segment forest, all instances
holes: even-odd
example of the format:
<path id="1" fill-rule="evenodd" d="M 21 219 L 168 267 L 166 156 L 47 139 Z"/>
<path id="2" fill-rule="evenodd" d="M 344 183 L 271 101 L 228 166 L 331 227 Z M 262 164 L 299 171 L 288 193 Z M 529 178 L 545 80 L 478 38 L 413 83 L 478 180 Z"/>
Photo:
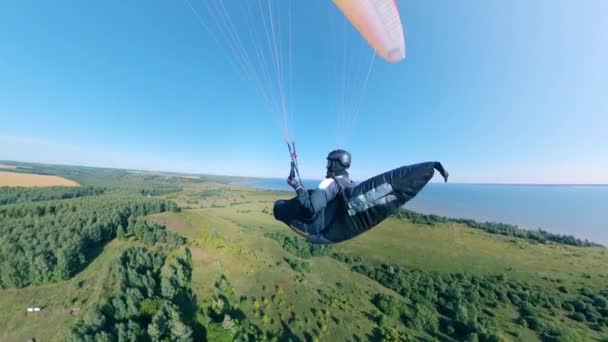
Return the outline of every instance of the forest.
<path id="1" fill-rule="evenodd" d="M 101 187 L 84 186 L 86 187 L 50 187 L 41 189 L 39 188 L 12 187 L 0 187 L 0 206 L 9 204 L 33 202 L 40 201 L 62 199 L 74 198 L 86 196 L 95 196 L 103 194 L 105 189 Z"/>
<path id="2" fill-rule="evenodd" d="M 183 341 L 201 339 L 201 331 L 195 320 L 196 306 L 196 299 L 191 290 L 191 278 L 192 268 L 190 251 L 183 247 L 170 257 L 160 252 L 152 252 L 142 247 L 132 247 L 123 252 L 113 272 L 113 281 L 115 290 L 94 309 L 88 312 L 83 319 L 72 330 L 72 341 Z"/>
<path id="3" fill-rule="evenodd" d="M 99 192 L 96 188 L 87 188 L 81 192 L 76 192 L 72 189 L 42 189 L 26 191 L 26 195 L 14 197 L 14 190 L 7 190 L 3 188 L 0 192 L 0 198 L 20 198 L 19 203 L 0 206 L 0 288 L 9 287 L 21 287 L 31 284 L 39 284 L 68 279 L 87 265 L 100 251 L 104 244 L 114 238 L 119 230 L 125 230 L 146 235 L 141 231 L 148 228 L 140 225 L 129 227 L 130 219 L 138 216 L 172 210 L 180 210 L 174 203 L 166 200 L 135 195 L 116 194 L 90 195 Z M 38 200 L 42 198 L 62 198 L 49 200 Z M 72 198 L 79 193 L 84 196 Z M 22 202 L 27 198 L 30 202 Z"/>
<path id="4" fill-rule="evenodd" d="M 535 331 L 542 341 L 576 341 L 582 338 L 576 331 L 559 323 L 562 319 L 584 323 L 588 328 L 600 331 L 608 327 L 608 286 L 597 291 L 581 287 L 571 294 L 563 285 L 553 288 L 543 287 L 509 279 L 505 274 L 479 275 L 472 273 L 457 273 L 449 274 L 413 269 L 400 265 L 385 265 L 375 266 L 360 257 L 351 258 L 327 246 L 308 243 L 304 240 L 278 233 L 267 233 L 266 236 L 279 242 L 286 251 L 301 259 L 290 260 L 290 265 L 298 265 L 313 257 L 327 256 L 349 265 L 353 271 L 364 275 L 398 293 L 399 297 L 379 293 L 373 296 L 372 301 L 379 311 L 372 317 L 378 325 L 375 337 L 380 340 L 392 340 L 437 338 L 450 341 L 504 341 L 504 333 L 520 339 L 518 331 L 505 331 L 500 328 L 500 312 L 511 310 L 518 312 L 517 324 Z M 301 272 L 306 272 L 305 268 L 297 268 Z"/>

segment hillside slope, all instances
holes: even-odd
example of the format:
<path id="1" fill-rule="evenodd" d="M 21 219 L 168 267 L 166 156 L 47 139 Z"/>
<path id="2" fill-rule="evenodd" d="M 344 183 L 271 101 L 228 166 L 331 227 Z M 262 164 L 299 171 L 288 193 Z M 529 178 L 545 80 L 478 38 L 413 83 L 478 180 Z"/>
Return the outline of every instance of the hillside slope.
<path id="1" fill-rule="evenodd" d="M 6 252 L 16 247 L 24 252 L 20 262 L 39 273 L 17 274 L 9 255 L 0 255 L 21 282 L 9 281 L 0 292 L 0 341 L 21 341 L 29 338 L 62 341 L 74 336 L 141 336 L 150 339 L 171 334 L 214 341 L 250 340 L 335 341 L 383 340 L 500 341 L 600 341 L 608 339 L 608 249 L 600 247 L 581 246 L 493 234 L 451 220 L 428 224 L 406 218 L 392 218 L 355 239 L 331 247 L 309 244 L 271 216 L 272 202 L 291 193 L 259 190 L 228 184 L 225 180 L 151 177 L 112 172 L 88 170 L 81 195 L 71 189 L 21 190 L 3 188 L 0 218 L 10 225 L 10 236 L 19 236 L 19 217 L 24 216 L 22 228 L 33 229 L 48 220 L 59 231 L 58 209 L 67 205 L 82 216 L 89 210 L 97 216 L 110 203 L 118 208 L 106 213 L 117 216 L 130 203 L 177 203 L 182 210 L 128 211 L 146 217 L 104 220 L 105 237 L 98 239 L 100 248 L 73 268 L 75 273 L 47 273 L 35 256 L 28 260 L 31 251 L 44 250 L 51 266 L 57 243 L 40 245 L 28 251 L 27 246 L 6 243 Z M 79 224 L 92 233 L 99 222 L 82 220 Z M 164 317 L 172 317 L 173 328 L 159 329 Z M 126 255 L 142 255 L 141 262 L 124 262 Z M 168 260 L 160 269 L 146 260 Z M 176 253 L 190 266 L 181 271 Z M 137 282 L 139 272 L 150 279 L 143 285 Z M 43 309 L 35 314 L 25 310 L 34 305 Z M 63 177 L 75 172 L 69 169 L 55 172 Z M 180 284 L 178 297 L 168 284 Z M 135 272 L 127 278 L 117 277 L 120 272 Z M 136 287 L 124 298 L 122 288 Z M 130 202 L 116 201 L 124 195 Z M 177 252 L 184 243 L 188 251 Z M 31 221 L 34 214 L 45 218 Z M 105 188 L 85 188 L 102 184 Z"/>

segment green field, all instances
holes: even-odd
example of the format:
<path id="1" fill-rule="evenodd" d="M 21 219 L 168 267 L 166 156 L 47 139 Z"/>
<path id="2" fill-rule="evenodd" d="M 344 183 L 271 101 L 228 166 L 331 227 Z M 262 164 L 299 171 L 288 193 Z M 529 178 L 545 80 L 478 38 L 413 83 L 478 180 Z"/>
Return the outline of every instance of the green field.
<path id="1" fill-rule="evenodd" d="M 554 243 L 540 243 L 526 239 L 492 234 L 457 223 L 430 225 L 415 224 L 407 220 L 391 218 L 364 235 L 334 246 L 308 252 L 310 247 L 271 215 L 272 204 L 277 199 L 290 197 L 292 193 L 260 190 L 229 184 L 230 178 L 185 178 L 178 175 L 163 178 L 147 175 L 102 172 L 98 175 L 88 169 L 86 176 L 76 179 L 86 185 L 111 185 L 116 177 L 133 180 L 122 190 L 112 188 L 108 191 L 137 191 L 160 185 L 159 197 L 175 202 L 182 208 L 181 212 L 170 211 L 148 215 L 147 219 L 183 236 L 192 256 L 192 289 L 197 301 L 197 320 L 208 340 L 233 340 L 241 326 L 248 325 L 269 339 L 301 341 L 414 340 L 581 341 L 608 340 L 608 250 L 601 247 L 579 247 Z M 66 339 L 75 323 L 113 290 L 110 275 L 121 251 L 141 243 L 137 238 L 111 240 L 86 268 L 67 280 L 16 289 L 7 288 L 0 291 L 0 341 L 23 341 L 32 336 L 44 341 Z M 42 311 L 35 313 L 25 312 L 28 306 L 40 306 Z M 66 177 L 75 172 L 54 169 L 54 173 Z M 456 303 L 452 314 L 449 303 Z"/>

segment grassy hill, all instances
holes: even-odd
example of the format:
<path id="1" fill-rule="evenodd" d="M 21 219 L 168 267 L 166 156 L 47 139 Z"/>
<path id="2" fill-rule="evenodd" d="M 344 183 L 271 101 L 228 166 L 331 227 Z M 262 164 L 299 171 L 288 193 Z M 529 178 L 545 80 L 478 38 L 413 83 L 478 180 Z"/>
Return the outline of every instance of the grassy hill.
<path id="1" fill-rule="evenodd" d="M 330 247 L 310 246 L 271 216 L 271 208 L 275 199 L 291 197 L 291 193 L 259 190 L 229 184 L 225 179 L 160 178 L 156 176 L 102 172 L 87 171 L 87 176 L 76 179 L 84 186 L 112 185 L 104 196 L 130 191 L 143 197 L 140 188 L 153 189 L 155 185 L 172 190 L 154 193 L 164 199 L 174 201 L 182 208 L 181 212 L 171 211 L 147 215 L 146 219 L 186 238 L 186 245 L 191 254 L 191 289 L 196 301 L 196 323 L 191 324 L 194 330 L 200 329 L 200 335 L 214 341 L 268 339 L 302 341 L 415 340 L 580 341 L 608 339 L 608 250 L 601 247 L 580 247 L 493 234 L 452 221 L 434 225 L 416 224 L 407 219 L 391 218 L 361 237 Z M 7 288 L 0 291 L 0 341 L 21 341 L 33 336 L 42 340 L 64 340 L 70 336 L 72 329 L 104 300 L 111 297 L 116 285 L 112 278 L 121 253 L 130 247 L 146 245 L 144 237 L 134 236 L 118 239 L 116 235 L 84 269 L 69 279 L 21 288 Z M 68 178 L 77 171 L 55 169 L 54 174 Z M 39 313 L 25 312 L 30 305 L 42 307 Z M 155 244 L 146 244 L 151 253 L 159 249 Z M 169 257 L 171 249 L 161 249 Z M 118 176 L 123 184 L 114 181 Z"/>
<path id="2" fill-rule="evenodd" d="M 275 221 L 269 213 L 274 199 L 289 197 L 289 193 L 254 190 L 217 184 L 203 184 L 187 188 L 175 199 L 180 206 L 193 208 L 178 214 L 168 213 L 153 215 L 154 220 L 189 238 L 193 254 L 200 256 L 200 263 L 195 261 L 195 275 L 199 264 L 206 265 L 194 282 L 200 298 L 210 298 L 212 285 L 221 275 L 226 278 L 239 296 L 246 296 L 263 303 L 266 298 L 270 300 L 264 313 L 270 315 L 270 323 L 266 323 L 267 328 L 279 332 L 283 322 L 288 322 L 292 312 L 303 321 L 315 322 L 312 326 L 302 322 L 298 327 L 288 324 L 299 338 L 305 339 L 307 333 L 325 340 L 367 338 L 374 335 L 375 323 L 368 317 L 376 309 L 371 301 L 377 293 L 391 294 L 408 303 L 408 298 L 401 297 L 391 289 L 351 269 L 350 265 L 327 256 L 302 259 L 286 251 L 280 243 L 267 236 L 269 232 L 295 237 L 287 227 Z M 577 247 L 553 243 L 539 243 L 519 238 L 491 234 L 459 224 L 450 223 L 432 226 L 416 224 L 403 220 L 393 218 L 354 240 L 333 246 L 332 250 L 353 258 L 362 257 L 367 265 L 379 267 L 384 264 L 398 265 L 408 269 L 447 275 L 461 273 L 480 276 L 500 276 L 533 288 L 540 287 L 565 300 L 582 288 L 597 292 L 608 291 L 608 250 L 600 247 Z M 504 339 L 541 339 L 540 334 L 519 324 L 519 306 L 509 303 L 495 311 L 500 322 L 499 331 Z M 563 313 L 545 317 L 547 324 L 565 325 L 582 339 L 599 339 L 608 337 L 606 329 L 597 331 L 582 323 L 570 318 Z M 329 310 L 332 317 L 325 328 L 316 326 L 315 309 Z M 251 319 L 261 324 L 261 313 L 246 300 L 243 309 Z M 299 260 L 307 263 L 310 271 L 297 271 L 290 265 L 289 260 Z M 331 306 L 331 299 L 343 304 Z M 282 290 L 278 301 L 277 288 Z"/>

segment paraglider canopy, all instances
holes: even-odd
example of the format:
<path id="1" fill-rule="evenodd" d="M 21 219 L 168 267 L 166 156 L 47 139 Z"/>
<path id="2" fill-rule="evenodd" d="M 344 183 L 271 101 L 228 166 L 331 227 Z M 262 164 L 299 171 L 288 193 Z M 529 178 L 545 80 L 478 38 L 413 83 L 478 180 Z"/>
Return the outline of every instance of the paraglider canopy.
<path id="1" fill-rule="evenodd" d="M 389 62 L 394 63 L 398 62 L 404 59 L 406 55 L 404 36 L 403 29 L 398 8 L 395 0 L 332 0 L 367 41 L 376 51 L 382 58 Z"/>

